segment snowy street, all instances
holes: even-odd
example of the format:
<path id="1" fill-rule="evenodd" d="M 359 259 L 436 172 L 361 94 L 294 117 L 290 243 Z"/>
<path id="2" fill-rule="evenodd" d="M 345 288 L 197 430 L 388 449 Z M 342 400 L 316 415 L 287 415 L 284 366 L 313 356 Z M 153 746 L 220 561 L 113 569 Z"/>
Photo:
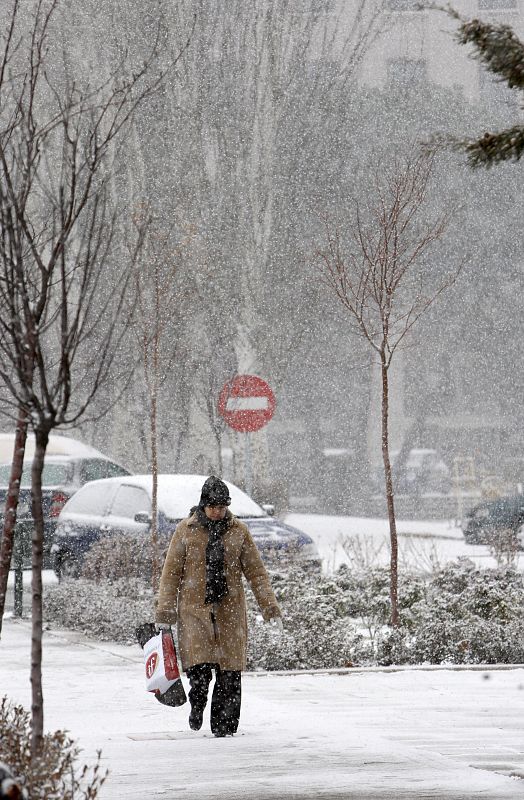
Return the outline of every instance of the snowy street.
<path id="1" fill-rule="evenodd" d="M 144 797 L 165 797 L 180 800 L 272 800 L 278 798 L 313 798 L 355 800 L 391 798 L 449 798 L 455 800 L 522 798 L 524 782 L 524 669 L 356 670 L 334 674 L 244 674 L 243 703 L 240 731 L 232 740 L 211 737 L 207 715 L 201 732 L 191 732 L 187 726 L 188 705 L 172 710 L 159 704 L 143 690 L 140 648 L 92 642 L 65 630 L 45 633 L 44 654 L 45 730 L 67 728 L 82 748 L 81 762 L 93 763 L 96 749 L 102 748 L 103 764 L 111 772 L 100 794 L 101 800 L 137 800 Z M 0 693 L 30 708 L 29 660 L 30 648 L 30 622 L 5 619 L 0 650 Z"/>
<path id="2" fill-rule="evenodd" d="M 292 513 L 285 517 L 286 522 L 309 534 L 313 538 L 322 559 L 324 571 L 331 572 L 343 563 L 355 562 L 359 567 L 389 565 L 389 527 L 386 519 Z M 461 557 L 471 559 L 479 568 L 491 568 L 497 565 L 486 545 L 470 545 L 464 541 L 462 530 L 450 521 L 397 520 L 400 568 L 418 572 L 429 572 Z M 524 569 L 524 551 L 516 553 L 516 565 L 518 569 Z"/>

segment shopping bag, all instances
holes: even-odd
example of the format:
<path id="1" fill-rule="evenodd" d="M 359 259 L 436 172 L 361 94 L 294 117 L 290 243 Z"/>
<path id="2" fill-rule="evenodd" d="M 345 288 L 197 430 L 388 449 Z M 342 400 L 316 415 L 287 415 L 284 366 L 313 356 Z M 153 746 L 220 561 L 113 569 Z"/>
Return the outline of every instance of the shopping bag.
<path id="1" fill-rule="evenodd" d="M 143 650 L 146 686 L 146 690 L 154 694 L 157 700 L 165 705 L 176 706 L 183 705 L 187 699 L 180 675 L 178 665 L 175 645 L 171 631 L 164 630 L 157 632 L 154 623 L 146 623 L 135 630 L 137 638 Z"/>

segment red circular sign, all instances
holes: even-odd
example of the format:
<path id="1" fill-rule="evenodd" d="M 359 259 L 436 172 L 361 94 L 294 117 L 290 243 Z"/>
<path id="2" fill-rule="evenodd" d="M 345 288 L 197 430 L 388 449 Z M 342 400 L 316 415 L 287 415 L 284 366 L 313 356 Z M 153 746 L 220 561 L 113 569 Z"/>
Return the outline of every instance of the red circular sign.
<path id="1" fill-rule="evenodd" d="M 146 662 L 145 667 L 146 676 L 148 679 L 152 677 L 157 667 L 158 663 L 158 654 L 155 652 L 151 653 Z"/>
<path id="2" fill-rule="evenodd" d="M 219 396 L 218 409 L 220 414 L 231 428 L 240 432 L 253 432 L 257 431 L 267 424 L 272 417 L 275 409 L 276 403 L 275 397 L 269 385 L 259 377 L 252 375 L 238 375 L 224 385 Z"/>

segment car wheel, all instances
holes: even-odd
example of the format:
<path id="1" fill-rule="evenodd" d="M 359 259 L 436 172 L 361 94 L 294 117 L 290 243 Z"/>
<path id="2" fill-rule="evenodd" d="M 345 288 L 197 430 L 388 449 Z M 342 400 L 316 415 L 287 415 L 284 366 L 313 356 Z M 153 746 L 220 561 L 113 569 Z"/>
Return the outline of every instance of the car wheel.
<path id="1" fill-rule="evenodd" d="M 77 578 L 79 574 L 79 568 L 77 560 L 69 553 L 63 553 L 60 557 L 56 566 L 55 569 L 59 582 L 70 579 Z"/>

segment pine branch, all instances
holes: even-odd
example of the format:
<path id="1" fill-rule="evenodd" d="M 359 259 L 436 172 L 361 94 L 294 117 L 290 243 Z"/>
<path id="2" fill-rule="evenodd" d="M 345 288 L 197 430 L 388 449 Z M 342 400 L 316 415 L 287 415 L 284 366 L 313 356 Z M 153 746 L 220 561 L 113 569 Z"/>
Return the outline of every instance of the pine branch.
<path id="1" fill-rule="evenodd" d="M 524 90 L 524 44 L 516 35 L 510 26 L 502 24 L 496 25 L 476 19 L 464 20 L 457 11 L 449 7 L 431 6 L 446 12 L 459 22 L 458 40 L 460 44 L 472 44 L 476 51 L 474 55 L 487 69 L 508 85 L 510 89 Z M 469 139 L 458 141 L 453 138 L 447 140 L 453 147 L 467 153 L 468 161 L 471 167 L 489 167 L 494 164 L 509 161 L 519 161 L 524 151 L 524 125 L 517 125 L 507 129 L 493 133 L 487 132 L 479 139 Z"/>
<path id="2" fill-rule="evenodd" d="M 473 44 L 477 51 L 475 57 L 485 65 L 489 71 L 501 77 L 511 89 L 524 89 L 524 44 L 516 35 L 510 26 L 502 24 L 496 25 L 475 19 L 461 22 L 457 40 L 462 44 Z"/>
<path id="3" fill-rule="evenodd" d="M 468 154 L 468 162 L 472 167 L 489 166 L 498 163 L 511 160 L 518 161 L 524 153 L 524 126 L 517 126 L 497 133 L 486 133 L 478 140 L 470 140 L 460 143 L 459 147 Z"/>

